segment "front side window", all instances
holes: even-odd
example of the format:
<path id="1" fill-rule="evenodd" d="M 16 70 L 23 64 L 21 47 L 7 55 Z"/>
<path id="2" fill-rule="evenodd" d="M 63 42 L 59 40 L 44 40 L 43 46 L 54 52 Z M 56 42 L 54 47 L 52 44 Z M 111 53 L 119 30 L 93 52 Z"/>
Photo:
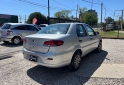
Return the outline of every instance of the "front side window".
<path id="1" fill-rule="evenodd" d="M 26 27 L 26 30 L 33 31 L 38 31 L 38 29 L 33 26 L 28 25 L 24 26 Z"/>
<path id="2" fill-rule="evenodd" d="M 85 25 L 85 27 L 89 35 L 90 36 L 94 36 L 95 34 L 93 30 L 89 25 Z"/>
<path id="3" fill-rule="evenodd" d="M 70 26 L 70 24 L 52 24 L 54 25 L 50 25 L 39 31 L 38 34 L 66 34 Z"/>
<path id="4" fill-rule="evenodd" d="M 78 37 L 82 37 L 87 36 L 87 34 L 85 28 L 82 26 L 84 25 L 78 24 L 76 26 L 77 35 Z"/>

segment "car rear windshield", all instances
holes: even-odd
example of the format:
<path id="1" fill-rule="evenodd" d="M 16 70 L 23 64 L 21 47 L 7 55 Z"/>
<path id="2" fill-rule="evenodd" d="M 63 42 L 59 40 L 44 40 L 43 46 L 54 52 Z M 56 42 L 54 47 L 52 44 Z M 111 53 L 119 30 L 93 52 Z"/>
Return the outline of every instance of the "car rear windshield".
<path id="1" fill-rule="evenodd" d="M 37 33 L 40 34 L 66 34 L 70 26 L 70 24 L 52 24 L 54 25 L 50 25 L 46 27 Z"/>
<path id="2" fill-rule="evenodd" d="M 3 29 L 8 29 L 12 26 L 9 24 L 5 24 L 0 28 Z"/>

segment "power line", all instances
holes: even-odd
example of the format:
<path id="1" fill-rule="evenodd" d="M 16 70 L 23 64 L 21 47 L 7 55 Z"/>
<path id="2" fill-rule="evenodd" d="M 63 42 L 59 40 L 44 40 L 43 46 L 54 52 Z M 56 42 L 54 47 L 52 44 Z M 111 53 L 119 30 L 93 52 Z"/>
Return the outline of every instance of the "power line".
<path id="1" fill-rule="evenodd" d="M 66 7 L 71 9 L 75 11 L 77 10 L 75 9 L 74 9 L 61 3 L 55 0 L 52 0 L 55 2 Z"/>
<path id="2" fill-rule="evenodd" d="M 36 3 L 31 1 L 25 0 L 14 0 L 17 1 L 28 4 L 28 5 L 32 5 L 37 7 L 48 8 L 48 6 L 43 4 Z M 60 10 L 67 9 L 65 8 L 60 8 L 58 7 L 50 6 L 50 9 L 57 10 L 57 9 Z M 73 11 L 72 9 L 71 11 Z"/>
<path id="3" fill-rule="evenodd" d="M 85 0 L 81 0 L 92 4 L 95 4 L 102 5 L 98 3 L 93 3 L 89 1 Z"/>
<path id="4" fill-rule="evenodd" d="M 114 13 L 113 10 L 111 10 L 104 2 L 104 6 L 106 6 L 106 8 L 110 10 Z M 101 3 L 103 3 L 99 0 L 96 0 Z"/>

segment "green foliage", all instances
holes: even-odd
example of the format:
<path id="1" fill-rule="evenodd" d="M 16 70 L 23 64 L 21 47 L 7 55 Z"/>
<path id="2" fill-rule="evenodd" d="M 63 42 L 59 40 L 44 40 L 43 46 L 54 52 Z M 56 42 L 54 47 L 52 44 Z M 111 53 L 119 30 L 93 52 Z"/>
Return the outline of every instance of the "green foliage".
<path id="1" fill-rule="evenodd" d="M 86 7 L 82 7 L 84 8 L 79 8 L 80 14 L 83 13 L 84 13 L 88 10 L 87 9 Z"/>
<path id="2" fill-rule="evenodd" d="M 28 24 L 32 24 L 32 22 L 33 18 L 37 18 L 37 22 L 36 23 L 37 25 L 42 24 L 46 24 L 47 23 L 47 19 L 46 16 L 45 16 L 39 12 L 33 12 L 35 13 L 31 13 L 28 18 L 27 22 Z"/>
<path id="3" fill-rule="evenodd" d="M 57 18 L 66 19 L 70 19 L 69 16 L 70 13 L 71 15 L 71 11 L 69 10 L 61 10 L 63 11 L 59 11 L 54 14 L 54 17 Z"/>
<path id="4" fill-rule="evenodd" d="M 96 25 L 98 20 L 97 16 L 95 14 L 87 13 L 83 13 L 80 17 L 80 22 L 86 23 L 90 25 Z"/>
<path id="5" fill-rule="evenodd" d="M 114 21 L 111 17 L 107 17 L 105 20 L 107 24 L 109 24 Z"/>

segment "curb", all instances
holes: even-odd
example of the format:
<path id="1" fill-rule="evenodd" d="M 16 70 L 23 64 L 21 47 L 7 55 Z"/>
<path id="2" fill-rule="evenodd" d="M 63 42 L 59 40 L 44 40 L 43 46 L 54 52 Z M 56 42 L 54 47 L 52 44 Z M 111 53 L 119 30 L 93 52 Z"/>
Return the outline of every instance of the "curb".
<path id="1" fill-rule="evenodd" d="M 122 39 L 123 41 L 124 38 L 116 38 L 106 37 L 102 37 L 102 39 Z"/>

